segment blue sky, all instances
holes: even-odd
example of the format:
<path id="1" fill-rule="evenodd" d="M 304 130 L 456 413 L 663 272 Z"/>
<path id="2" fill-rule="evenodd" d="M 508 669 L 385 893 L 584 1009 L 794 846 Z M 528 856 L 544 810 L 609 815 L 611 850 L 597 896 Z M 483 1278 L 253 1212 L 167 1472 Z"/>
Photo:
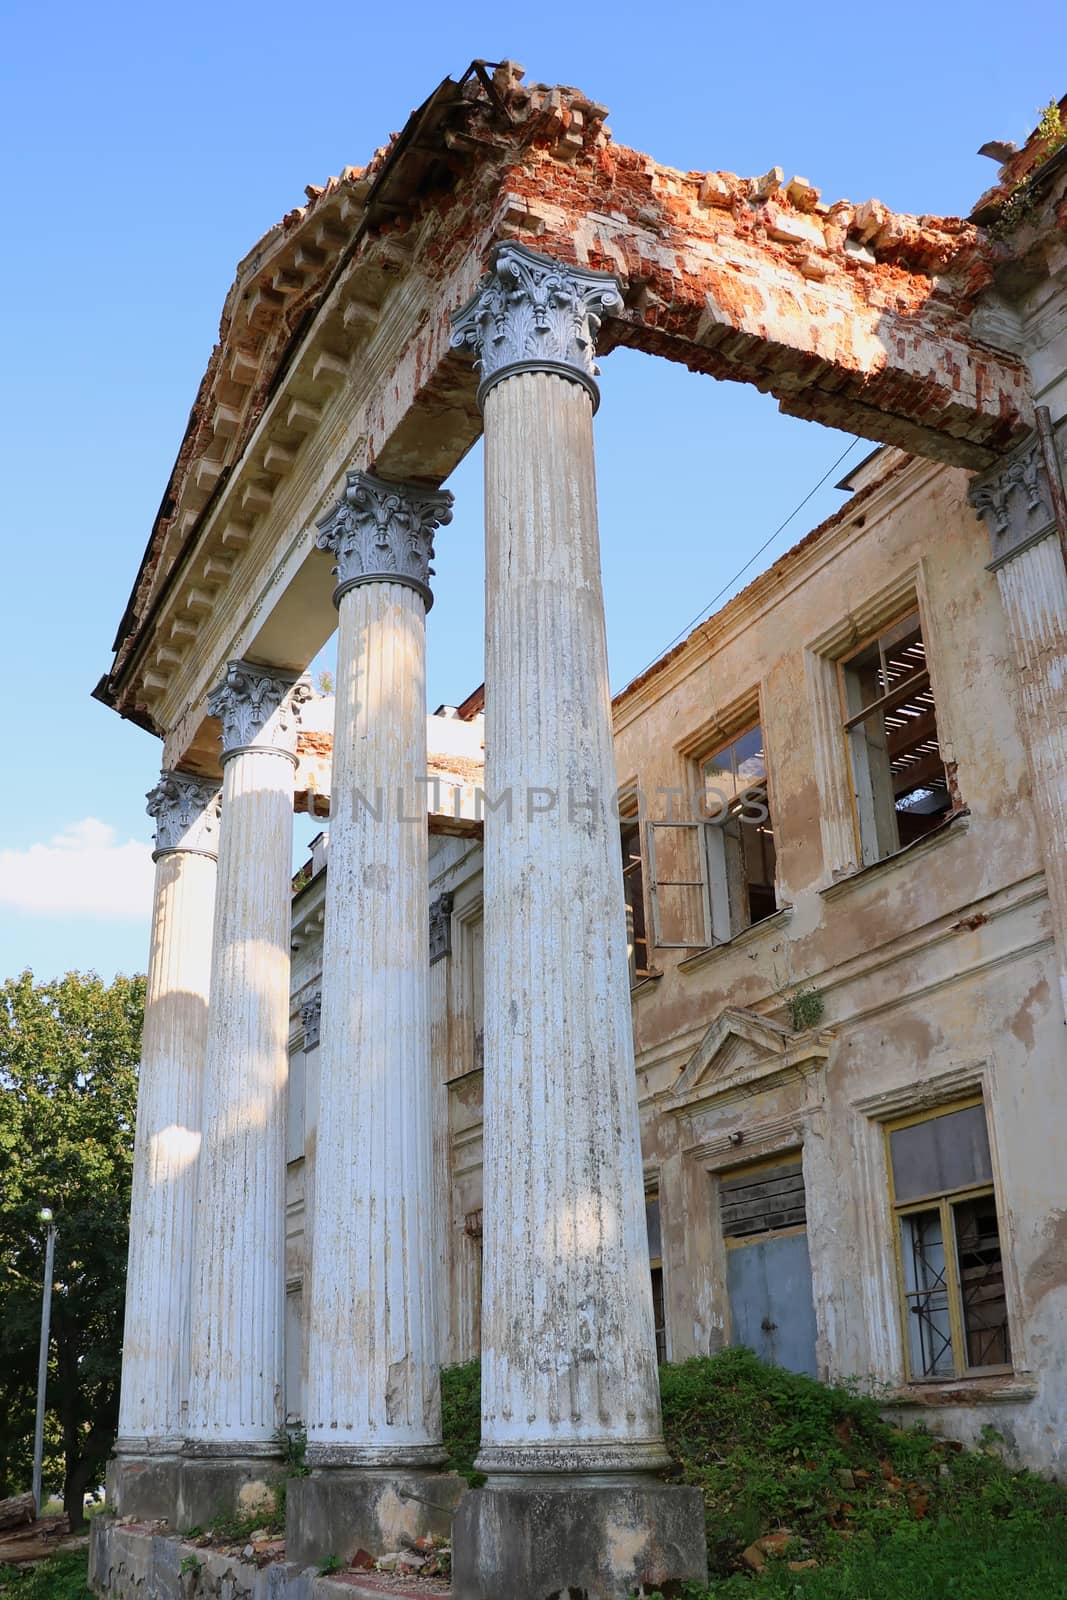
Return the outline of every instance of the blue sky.
<path id="1" fill-rule="evenodd" d="M 571 7 L 432 4 L 297 7 L 277 5 L 12 4 L 7 7 L 0 77 L 0 165 L 5 203 L 0 271 L 6 313 L 0 414 L 0 645 L 7 688 L 4 781 L 0 788 L 0 978 L 30 965 L 41 978 L 75 967 L 110 973 L 144 967 L 148 916 L 144 795 L 158 774 L 159 744 L 92 700 L 208 354 L 237 260 L 315 182 L 368 157 L 445 75 L 459 75 L 474 56 L 520 60 L 531 80 L 574 84 L 610 106 L 614 137 L 679 167 L 758 174 L 777 164 L 821 187 L 824 199 L 877 197 L 898 210 L 964 215 L 997 170 L 973 152 L 988 138 L 1025 138 L 1042 104 L 1065 89 L 1067 12 L 1060 3 L 1003 6 L 707 5 Z M 597 436 L 610 658 L 616 688 L 657 656 L 730 579 L 846 447 L 849 438 L 778 414 L 770 398 L 621 351 L 605 362 Z M 476 449 L 454 476 L 456 519 L 438 540 L 436 603 L 429 622 L 430 705 L 459 699 L 480 681 L 482 655 L 481 458 Z M 746 577 L 842 502 L 832 483 L 865 452 L 862 442 Z"/>

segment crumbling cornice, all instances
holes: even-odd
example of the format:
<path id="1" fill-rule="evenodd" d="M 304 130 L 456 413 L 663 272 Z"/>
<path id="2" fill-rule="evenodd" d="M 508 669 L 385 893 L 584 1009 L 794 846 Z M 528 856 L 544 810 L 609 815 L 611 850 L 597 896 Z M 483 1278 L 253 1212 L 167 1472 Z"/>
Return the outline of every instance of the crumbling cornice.
<path id="1" fill-rule="evenodd" d="M 420 469 L 429 483 L 446 475 L 471 442 L 476 381 L 431 325 L 391 325 L 399 314 L 441 319 L 445 310 L 432 293 L 475 277 L 493 240 L 509 237 L 619 276 L 626 296 L 623 312 L 603 329 L 602 349 L 623 343 L 772 392 L 783 409 L 969 467 L 985 466 L 1014 442 L 1029 422 L 1028 382 L 1022 362 L 975 339 L 968 320 L 1003 251 L 971 222 L 896 214 L 876 202 L 825 204 L 806 179 L 675 170 L 611 141 L 606 108 L 575 89 L 524 84 L 521 69 L 506 63 L 445 81 L 365 168 L 346 168 L 271 229 L 242 262 L 224 307 L 221 328 L 115 644 L 115 661 L 97 696 L 150 727 L 179 665 L 195 645 L 291 476 L 320 444 L 334 395 L 351 382 L 356 356 L 365 381 L 393 382 L 396 361 L 414 362 L 414 395 L 437 395 L 437 430 Z M 424 425 L 417 411 L 388 423 L 413 437 L 395 452 L 410 470 L 414 437 Z M 384 412 L 367 424 L 368 466 L 389 444 Z"/>

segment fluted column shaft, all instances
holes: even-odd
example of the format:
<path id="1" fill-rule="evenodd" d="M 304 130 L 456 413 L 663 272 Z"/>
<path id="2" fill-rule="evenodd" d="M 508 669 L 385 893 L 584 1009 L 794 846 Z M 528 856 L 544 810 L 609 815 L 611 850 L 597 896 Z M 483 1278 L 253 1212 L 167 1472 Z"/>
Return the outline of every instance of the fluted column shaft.
<path id="1" fill-rule="evenodd" d="M 611 275 L 565 264 L 510 242 L 498 246 L 478 291 L 454 320 L 453 344 L 471 346 L 480 365 L 485 444 L 486 648 L 485 981 L 483 1345 L 481 1469 L 487 1472 L 627 1472 L 658 1467 L 667 1460 L 662 1438 L 643 1191 L 618 824 L 613 805 L 616 789 L 596 500 L 592 418 L 598 396 L 594 355 L 601 314 L 622 304 Z"/>
<path id="2" fill-rule="evenodd" d="M 431 1097 L 428 1030 L 428 876 L 425 786 L 412 781 L 426 774 L 424 601 L 410 586 L 380 581 L 351 589 L 340 601 L 330 857 L 326 897 L 316 1194 L 323 1198 L 316 1212 L 310 1317 L 308 1436 L 311 1462 L 442 1461 L 437 1363 L 430 1128 Z"/>
<path id="3" fill-rule="evenodd" d="M 426 775 L 425 622 L 433 526 L 449 519 L 450 496 L 383 483 L 365 473 L 350 473 L 345 497 L 321 525 L 320 543 L 337 555 L 339 623 L 329 860 L 324 934 L 314 1230 L 309 1317 L 308 1461 L 315 1466 L 432 1466 L 442 1462 L 437 1330 L 436 1231 L 432 1163 L 428 993 L 428 863 Z"/>
<path id="4" fill-rule="evenodd" d="M 1067 539 L 1058 525 L 1057 501 L 1062 504 L 1062 467 L 1056 434 L 1050 427 L 1044 439 L 1033 435 L 994 468 L 972 481 L 969 496 L 989 530 L 996 576 L 1007 618 L 1019 679 L 1024 738 L 1031 772 L 1033 801 L 1055 937 L 1063 1013 L 1067 1019 L 1067 703 Z"/>
<path id="5" fill-rule="evenodd" d="M 485 399 L 486 631 L 486 790 L 490 803 L 511 792 L 511 811 L 488 814 L 485 833 L 485 1042 L 483 1403 L 481 1465 L 484 1470 L 602 1470 L 655 1466 L 663 1460 L 640 1150 L 618 826 L 611 805 L 616 787 L 597 520 L 591 402 L 586 388 L 550 372 L 530 372 L 504 378 Z"/>
<path id="6" fill-rule="evenodd" d="M 275 1453 L 284 1412 L 284 1199 L 286 1091 L 288 1056 L 294 737 L 287 737 L 283 699 L 292 682 L 240 667 L 228 703 L 213 702 L 212 709 L 222 716 L 224 769 L 217 900 L 204 1083 L 204 1136 L 197 1195 L 192 1307 L 190 1409 L 186 1449 L 190 1454 L 240 1456 Z M 249 717 L 247 683 L 268 689 Z"/>
<path id="7" fill-rule="evenodd" d="M 1009 623 L 1019 676 L 1026 737 L 1033 780 L 1033 801 L 1043 850 L 1046 884 L 1056 936 L 1062 1004 L 1067 1018 L 1067 571 L 1059 542 L 1051 536 L 1035 544 L 998 569 L 997 576 Z"/>
<path id="8" fill-rule="evenodd" d="M 188 1397 L 188 1320 L 196 1172 L 201 1140 L 201 1106 L 215 894 L 218 798 L 216 785 L 168 772 L 148 799 L 157 823 L 155 887 L 139 1080 L 117 1453 L 121 1455 L 177 1451 L 183 1440 Z"/>

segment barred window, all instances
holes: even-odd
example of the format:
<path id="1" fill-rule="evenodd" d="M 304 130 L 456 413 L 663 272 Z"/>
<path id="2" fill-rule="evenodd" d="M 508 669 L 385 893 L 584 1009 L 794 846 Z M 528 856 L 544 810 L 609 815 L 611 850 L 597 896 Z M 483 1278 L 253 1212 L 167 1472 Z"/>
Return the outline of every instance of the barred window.
<path id="1" fill-rule="evenodd" d="M 978 1099 L 903 1119 L 888 1126 L 887 1135 L 908 1378 L 914 1382 L 952 1378 L 1011 1368 L 1011 1350 L 1000 1235 L 984 1106 Z"/>

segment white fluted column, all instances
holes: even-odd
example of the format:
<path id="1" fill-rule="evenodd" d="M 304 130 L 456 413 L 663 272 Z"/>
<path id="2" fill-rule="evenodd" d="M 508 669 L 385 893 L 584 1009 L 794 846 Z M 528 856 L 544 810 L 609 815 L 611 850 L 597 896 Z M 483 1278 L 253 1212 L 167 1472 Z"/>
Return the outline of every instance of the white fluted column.
<path id="1" fill-rule="evenodd" d="M 429 1061 L 425 633 L 434 528 L 451 519 L 451 495 L 383 481 L 352 470 L 342 499 L 319 525 L 319 545 L 335 553 L 339 623 L 329 860 L 323 947 L 322 1016 L 309 1330 L 308 1461 L 312 1466 L 425 1467 L 443 1462 L 438 1374 L 436 1248 L 431 1134 L 432 1090 Z"/>
<path id="2" fill-rule="evenodd" d="M 1057 528 L 1047 466 L 1039 440 L 1032 437 L 995 468 L 973 481 L 970 497 L 989 528 L 993 553 L 992 563 L 1007 617 L 1019 678 L 1024 737 L 1031 771 L 1033 801 L 1055 934 L 1063 1012 L 1067 1019 L 1067 566 Z"/>
<path id="3" fill-rule="evenodd" d="M 217 899 L 204 1082 L 204 1135 L 198 1179 L 192 1295 L 190 1406 L 185 1452 L 192 1456 L 239 1457 L 274 1454 L 283 1417 L 285 1092 L 288 1066 L 292 828 L 296 725 L 299 701 L 309 691 L 290 677 L 236 661 L 209 700 L 209 712 L 222 720 L 223 786 Z"/>
<path id="4" fill-rule="evenodd" d="M 196 1168 L 201 1142 L 201 1106 L 217 865 L 219 801 L 218 783 L 166 770 L 148 797 L 148 812 L 156 820 L 155 888 L 138 1095 L 117 1454 L 121 1457 L 157 1456 L 178 1452 L 184 1436 L 188 1395 L 188 1318 Z M 120 1480 L 120 1499 L 133 1479 Z M 138 1489 L 150 1481 L 142 1472 Z"/>
<path id="5" fill-rule="evenodd" d="M 592 419 L 596 395 L 593 355 L 599 310 L 619 303 L 611 276 L 567 267 L 509 243 L 497 248 L 490 277 L 457 319 L 454 343 L 473 345 L 480 360 L 485 434 L 486 598 L 486 789 L 490 810 L 485 822 L 485 1058 L 482 1442 L 478 1465 L 491 1475 L 521 1472 L 632 1472 L 664 1464 L 648 1260 L 618 828 L 595 486 Z"/>

